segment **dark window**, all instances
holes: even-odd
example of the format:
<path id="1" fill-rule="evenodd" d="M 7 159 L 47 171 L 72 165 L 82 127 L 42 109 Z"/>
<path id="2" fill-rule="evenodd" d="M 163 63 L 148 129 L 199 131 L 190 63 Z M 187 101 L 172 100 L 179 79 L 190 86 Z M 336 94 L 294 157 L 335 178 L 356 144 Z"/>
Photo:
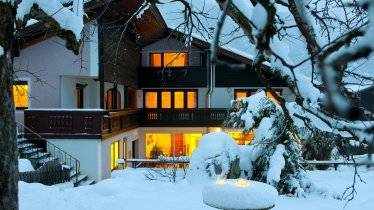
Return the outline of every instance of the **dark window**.
<path id="1" fill-rule="evenodd" d="M 121 107 L 121 95 L 119 91 L 114 89 L 115 88 L 112 88 L 108 90 L 105 95 L 105 101 L 106 109 L 120 109 Z M 114 106 L 115 102 L 114 101 L 114 93 L 116 96 L 116 106 Z M 116 91 L 116 95 L 115 93 Z"/>
<path id="2" fill-rule="evenodd" d="M 84 88 L 87 86 L 83 84 L 76 84 L 76 96 L 77 108 L 84 108 Z"/>

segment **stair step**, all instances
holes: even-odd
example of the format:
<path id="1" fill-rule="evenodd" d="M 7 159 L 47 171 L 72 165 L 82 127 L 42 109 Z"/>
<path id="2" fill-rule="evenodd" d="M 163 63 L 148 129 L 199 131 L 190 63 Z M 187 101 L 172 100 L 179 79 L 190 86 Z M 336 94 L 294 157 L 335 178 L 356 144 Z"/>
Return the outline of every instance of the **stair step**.
<path id="1" fill-rule="evenodd" d="M 25 138 L 17 138 L 18 145 L 19 144 L 20 144 L 28 142 L 29 140 Z"/>
<path id="2" fill-rule="evenodd" d="M 18 144 L 18 149 L 24 149 L 28 147 L 35 147 L 36 145 L 32 143 L 20 143 L 22 144 Z"/>
<path id="3" fill-rule="evenodd" d="M 30 158 L 34 159 L 39 158 L 41 158 L 39 159 L 46 158 L 47 157 L 51 154 L 47 152 L 39 152 L 41 153 L 34 154 L 29 157 Z"/>
<path id="4" fill-rule="evenodd" d="M 77 180 L 74 176 L 74 178 L 72 178 L 72 180 L 74 184 L 74 186 L 78 186 L 80 183 L 81 182 L 87 180 L 88 176 L 86 175 L 79 175 Z"/>
<path id="5" fill-rule="evenodd" d="M 79 184 L 79 186 L 85 186 L 95 184 L 95 180 L 92 180 L 88 179 L 84 181 L 81 181 Z"/>
<path id="6" fill-rule="evenodd" d="M 44 151 L 44 149 L 42 148 L 31 148 L 26 150 L 25 150 L 20 153 L 25 154 L 27 154 L 25 155 L 30 154 Z"/>
<path id="7" fill-rule="evenodd" d="M 56 160 L 59 158 L 50 157 L 46 157 L 44 158 L 40 158 L 42 159 L 38 160 L 38 163 L 42 164 L 47 162 L 50 161 Z"/>

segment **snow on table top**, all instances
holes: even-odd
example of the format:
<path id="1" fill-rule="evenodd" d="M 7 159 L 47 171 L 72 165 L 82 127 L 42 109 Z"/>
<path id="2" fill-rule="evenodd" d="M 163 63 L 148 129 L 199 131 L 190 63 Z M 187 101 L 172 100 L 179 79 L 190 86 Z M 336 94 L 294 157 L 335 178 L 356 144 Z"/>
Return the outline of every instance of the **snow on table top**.
<path id="1" fill-rule="evenodd" d="M 269 185 L 260 182 L 254 181 L 247 181 L 249 182 L 247 186 L 238 186 L 234 183 L 238 180 L 233 179 L 231 180 L 226 180 L 226 184 L 216 184 L 216 182 L 211 182 L 205 186 L 202 192 L 203 198 L 204 203 L 208 205 L 216 208 L 227 209 L 263 209 L 273 207 L 278 197 L 278 193 L 276 189 Z"/>

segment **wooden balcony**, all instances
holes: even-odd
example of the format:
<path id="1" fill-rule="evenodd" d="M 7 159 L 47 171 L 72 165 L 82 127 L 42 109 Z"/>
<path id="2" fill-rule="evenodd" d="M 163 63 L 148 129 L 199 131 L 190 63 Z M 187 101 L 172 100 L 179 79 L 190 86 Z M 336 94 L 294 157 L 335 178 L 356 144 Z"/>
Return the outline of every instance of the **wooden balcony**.
<path id="1" fill-rule="evenodd" d="M 135 109 L 119 110 L 81 109 L 69 110 L 59 109 L 53 110 L 41 109 L 31 110 L 24 110 L 25 125 L 43 137 L 48 139 L 105 139 L 117 134 L 123 132 L 139 127 L 220 127 L 227 114 L 226 109 Z"/>
<path id="2" fill-rule="evenodd" d="M 140 119 L 139 115 L 142 110 L 131 110 L 113 111 L 96 109 L 77 109 L 71 110 L 57 109 L 55 110 L 41 109 L 35 110 L 25 110 L 24 115 L 25 125 L 37 133 L 45 138 L 51 138 L 56 139 L 60 138 L 79 139 L 99 139 L 118 132 L 130 130 L 139 126 Z"/>

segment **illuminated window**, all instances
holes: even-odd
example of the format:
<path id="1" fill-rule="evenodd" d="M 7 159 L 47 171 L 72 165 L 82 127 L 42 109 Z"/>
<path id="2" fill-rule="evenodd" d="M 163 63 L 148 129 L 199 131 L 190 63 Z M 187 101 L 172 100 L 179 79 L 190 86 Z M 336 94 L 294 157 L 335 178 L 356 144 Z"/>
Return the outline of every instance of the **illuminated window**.
<path id="1" fill-rule="evenodd" d="M 117 165 L 116 160 L 119 159 L 119 141 L 117 141 L 112 143 L 111 142 L 110 149 L 111 152 L 110 153 L 111 170 L 112 170 L 116 169 Z"/>
<path id="2" fill-rule="evenodd" d="M 171 108 L 171 92 L 162 92 L 161 95 L 161 100 L 162 100 L 161 104 L 161 108 Z"/>
<path id="3" fill-rule="evenodd" d="M 172 156 L 172 135 L 169 133 L 146 133 L 146 158 L 156 158 L 160 155 L 162 155 L 168 157 Z"/>
<path id="4" fill-rule="evenodd" d="M 161 67 L 163 66 L 162 59 L 162 54 L 160 53 L 151 53 L 150 56 L 150 66 L 153 67 Z"/>
<path id="5" fill-rule="evenodd" d="M 156 158 L 160 155 L 170 157 L 174 155 L 175 157 L 182 156 L 191 156 L 194 150 L 197 148 L 199 140 L 203 134 L 199 133 L 177 133 L 173 134 L 169 133 L 146 133 L 146 158 Z M 174 143 L 172 143 L 172 136 L 174 136 Z"/>
<path id="6" fill-rule="evenodd" d="M 180 67 L 187 66 L 187 53 L 164 53 L 164 66 L 175 67 Z"/>
<path id="7" fill-rule="evenodd" d="M 193 151 L 197 148 L 200 137 L 201 139 L 202 134 L 200 133 L 194 133 L 190 134 L 183 134 L 183 154 L 181 155 L 186 156 L 192 156 Z"/>
<path id="8" fill-rule="evenodd" d="M 157 92 L 145 92 L 145 107 L 148 108 L 157 108 L 158 99 L 157 94 Z"/>
<path id="9" fill-rule="evenodd" d="M 249 134 L 244 134 L 241 132 L 226 132 L 240 145 L 245 145 L 249 144 L 252 140 L 254 136 L 253 137 L 253 132 L 247 133 Z"/>
<path id="10" fill-rule="evenodd" d="M 247 91 L 237 91 L 235 94 L 235 99 L 246 98 L 247 98 Z"/>
<path id="11" fill-rule="evenodd" d="M 257 93 L 257 90 L 255 89 L 244 89 L 246 90 L 240 89 L 242 90 L 235 90 L 235 99 L 244 98 L 248 97 Z M 279 104 L 279 102 L 272 96 L 270 92 L 266 91 L 266 96 L 269 98 L 271 98 L 275 100 L 275 102 Z M 279 90 L 275 90 L 276 94 L 280 96 L 281 96 L 281 91 Z"/>
<path id="12" fill-rule="evenodd" d="M 168 52 L 166 53 L 151 53 L 150 56 L 150 66 L 153 67 L 183 67 L 188 65 L 188 54 L 183 52 Z"/>
<path id="13" fill-rule="evenodd" d="M 144 107 L 147 108 L 159 108 L 168 109 L 173 108 L 182 109 L 187 108 L 191 109 L 199 107 L 198 106 L 198 94 L 196 90 L 146 90 L 148 91 L 144 91 Z"/>
<path id="14" fill-rule="evenodd" d="M 271 93 L 267 91 L 266 94 L 267 97 L 272 99 L 278 104 L 280 104 L 280 102 L 274 98 L 272 94 Z M 281 92 L 279 91 L 275 91 L 275 92 L 279 97 L 281 94 Z"/>
<path id="15" fill-rule="evenodd" d="M 184 108 L 184 92 L 180 91 L 176 91 L 175 93 L 174 91 L 174 108 Z"/>
<path id="16" fill-rule="evenodd" d="M 28 107 L 28 97 L 29 97 L 28 93 L 29 89 L 27 81 L 15 81 L 13 85 L 13 94 L 15 106 L 18 109 L 27 109 Z"/>
<path id="17" fill-rule="evenodd" d="M 187 94 L 187 108 L 197 108 L 197 92 L 195 91 L 188 91 Z"/>

